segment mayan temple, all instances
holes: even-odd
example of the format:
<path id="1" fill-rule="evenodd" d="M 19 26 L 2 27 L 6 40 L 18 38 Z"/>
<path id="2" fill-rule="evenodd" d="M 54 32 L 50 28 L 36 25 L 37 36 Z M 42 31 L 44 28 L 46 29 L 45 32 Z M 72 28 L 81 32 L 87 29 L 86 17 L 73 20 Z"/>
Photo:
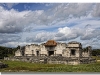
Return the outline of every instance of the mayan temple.
<path id="1" fill-rule="evenodd" d="M 63 43 L 57 42 L 54 40 L 49 40 L 45 43 L 43 43 L 39 45 L 37 44 L 26 45 L 25 47 L 22 47 L 15 52 L 15 56 L 12 58 L 4 58 L 7 60 L 12 60 L 25 61 L 35 63 L 47 63 L 54 64 L 52 63 L 61 64 L 63 63 L 64 64 L 72 64 L 74 65 L 84 63 L 89 63 L 96 62 L 96 60 L 91 57 L 91 53 L 92 47 L 90 46 L 87 47 L 88 50 L 87 51 L 83 51 L 82 46 L 82 44 L 78 42 L 74 41 L 67 43 Z"/>

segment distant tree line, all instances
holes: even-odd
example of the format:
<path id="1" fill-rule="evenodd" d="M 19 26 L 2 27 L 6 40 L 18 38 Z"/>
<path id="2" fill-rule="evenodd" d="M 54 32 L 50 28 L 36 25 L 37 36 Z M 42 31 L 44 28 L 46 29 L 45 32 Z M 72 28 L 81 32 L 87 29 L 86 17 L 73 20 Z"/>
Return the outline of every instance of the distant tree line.
<path id="1" fill-rule="evenodd" d="M 88 52 L 88 47 L 84 48 L 81 50 Z"/>
<path id="2" fill-rule="evenodd" d="M 19 46 L 15 48 L 11 48 L 2 46 L 0 46 L 0 59 L 3 59 L 5 57 L 14 56 L 15 51 L 19 48 Z"/>
<path id="3" fill-rule="evenodd" d="M 92 56 L 100 56 L 100 49 L 93 49 L 92 52 Z"/>

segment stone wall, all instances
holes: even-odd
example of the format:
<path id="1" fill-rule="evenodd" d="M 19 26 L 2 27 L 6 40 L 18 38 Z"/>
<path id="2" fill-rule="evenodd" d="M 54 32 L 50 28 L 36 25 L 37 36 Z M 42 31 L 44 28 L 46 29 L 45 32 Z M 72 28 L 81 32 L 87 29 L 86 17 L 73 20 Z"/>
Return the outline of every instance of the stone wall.
<path id="1" fill-rule="evenodd" d="M 82 57 L 91 57 L 91 53 L 92 47 L 89 46 L 85 48 L 88 48 L 84 51 L 82 51 Z"/>
<path id="2" fill-rule="evenodd" d="M 70 43 L 72 44 L 68 44 L 67 47 L 79 47 L 79 44 L 74 44 Z"/>
<path id="3" fill-rule="evenodd" d="M 47 50 L 43 44 L 41 44 L 40 47 L 41 53 L 39 54 L 43 55 L 47 55 Z"/>
<path id="4" fill-rule="evenodd" d="M 19 49 L 15 52 L 15 56 L 22 56 L 22 53 L 20 49 Z"/>
<path id="5" fill-rule="evenodd" d="M 63 50 L 63 52 L 62 56 L 67 57 L 82 57 L 82 45 L 79 43 L 75 42 L 71 42 L 67 44 L 66 49 Z M 73 54 L 71 53 L 74 53 L 70 50 L 74 50 L 75 53 Z"/>
<path id="6" fill-rule="evenodd" d="M 33 55 L 37 56 L 36 51 L 40 51 L 40 46 L 35 44 L 30 44 L 32 45 L 26 45 L 25 48 L 25 53 L 24 51 L 25 54 L 23 55 L 27 56 L 31 56 Z"/>
<path id="7" fill-rule="evenodd" d="M 85 57 L 89 57 L 89 52 L 82 52 L 82 56 Z"/>
<path id="8" fill-rule="evenodd" d="M 45 46 L 45 43 L 38 45 L 36 44 L 26 45 L 24 51 L 23 50 L 24 54 L 23 57 L 21 53 L 23 52 L 21 50 L 17 50 L 15 53 L 15 57 L 9 58 L 3 58 L 6 60 L 10 60 L 15 61 L 15 60 L 19 61 L 23 61 L 35 63 L 43 63 L 58 64 L 68 64 L 75 65 L 79 64 L 95 62 L 95 59 L 92 59 L 91 56 L 91 47 L 87 47 L 88 51 L 87 52 L 82 50 L 82 46 L 81 43 L 75 42 L 69 42 L 68 44 L 64 43 L 57 43 L 57 45 L 47 46 L 49 45 Z"/>
<path id="9" fill-rule="evenodd" d="M 62 54 L 62 52 L 65 48 L 66 50 L 66 44 L 58 43 L 55 49 L 56 50 L 56 54 Z"/>
<path id="10" fill-rule="evenodd" d="M 41 63 L 48 64 L 46 63 L 51 64 L 67 64 L 71 65 L 84 64 L 92 63 L 96 62 L 96 59 L 85 57 L 86 58 L 82 58 L 72 57 L 74 58 L 71 57 L 67 58 L 69 57 L 55 56 L 49 56 L 51 57 L 45 56 L 40 56 L 36 57 L 38 56 L 31 57 L 33 56 L 28 56 L 26 57 L 8 57 L 4 58 L 4 60 L 8 60 L 17 61 L 29 62 L 34 63 Z"/>
<path id="11" fill-rule="evenodd" d="M 54 54 L 52 55 L 60 55 L 64 57 L 89 57 L 90 55 L 89 51 L 90 52 L 89 50 L 87 54 L 87 52 L 82 52 L 82 47 L 81 43 L 75 42 L 69 42 L 68 44 L 64 43 L 60 43 L 58 42 L 56 46 L 50 47 L 52 46 L 46 46 L 43 44 L 39 44 L 41 45 L 35 44 L 27 45 L 25 46 L 25 50 L 23 52 L 25 53 L 22 55 L 27 56 L 39 56 L 37 54 L 37 50 L 40 57 L 41 56 L 48 56 L 49 55 L 48 52 L 50 51 L 54 51 Z M 21 51 L 22 50 L 17 50 L 15 54 L 15 56 L 22 56 Z M 91 47 L 87 48 L 90 49 L 90 48 Z M 75 51 L 72 51 L 73 50 Z"/>

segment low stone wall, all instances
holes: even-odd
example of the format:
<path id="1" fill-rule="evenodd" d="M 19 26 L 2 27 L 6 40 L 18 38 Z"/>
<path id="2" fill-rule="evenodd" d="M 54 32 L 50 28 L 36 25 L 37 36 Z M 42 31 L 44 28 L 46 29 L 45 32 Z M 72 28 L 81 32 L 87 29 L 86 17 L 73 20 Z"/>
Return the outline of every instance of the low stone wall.
<path id="1" fill-rule="evenodd" d="M 8 60 L 17 61 L 21 61 L 35 63 L 43 63 L 47 64 L 45 63 L 54 64 L 68 64 L 72 65 L 83 64 L 93 63 L 96 62 L 96 59 L 86 57 L 82 58 L 72 57 L 74 58 L 69 57 L 71 58 L 68 58 L 60 56 L 40 56 L 36 57 L 38 56 L 31 57 L 33 56 L 28 56 L 26 57 L 8 57 L 4 58 L 4 60 Z"/>
<path id="2" fill-rule="evenodd" d="M 92 58 L 84 58 L 86 57 L 80 59 L 80 63 L 85 64 L 91 63 L 95 63 L 96 61 L 96 59 Z"/>
<path id="3" fill-rule="evenodd" d="M 80 62 L 76 60 L 73 60 L 69 61 L 48 61 L 48 63 L 53 64 L 65 64 L 74 65 L 78 65 L 79 63 Z"/>

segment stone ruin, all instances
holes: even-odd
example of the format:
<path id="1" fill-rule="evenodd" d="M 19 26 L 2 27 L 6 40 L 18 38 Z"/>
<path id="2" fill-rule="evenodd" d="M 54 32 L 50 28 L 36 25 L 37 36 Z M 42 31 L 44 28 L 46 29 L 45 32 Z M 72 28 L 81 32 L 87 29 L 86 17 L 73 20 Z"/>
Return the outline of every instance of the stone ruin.
<path id="1" fill-rule="evenodd" d="M 64 43 L 57 42 L 54 40 L 49 40 L 45 43 L 43 43 L 39 45 L 37 44 L 26 45 L 25 47 L 22 47 L 15 52 L 15 56 L 10 58 L 4 58 L 4 60 L 12 60 L 23 61 L 35 63 L 43 63 L 58 64 L 70 64 L 74 65 L 79 64 L 89 63 L 96 62 L 96 59 L 94 59 L 91 57 L 91 53 L 92 47 L 90 46 L 87 47 L 87 51 L 83 51 L 82 46 L 82 44 L 78 42 L 74 41 L 67 43 L 68 44 Z"/>

